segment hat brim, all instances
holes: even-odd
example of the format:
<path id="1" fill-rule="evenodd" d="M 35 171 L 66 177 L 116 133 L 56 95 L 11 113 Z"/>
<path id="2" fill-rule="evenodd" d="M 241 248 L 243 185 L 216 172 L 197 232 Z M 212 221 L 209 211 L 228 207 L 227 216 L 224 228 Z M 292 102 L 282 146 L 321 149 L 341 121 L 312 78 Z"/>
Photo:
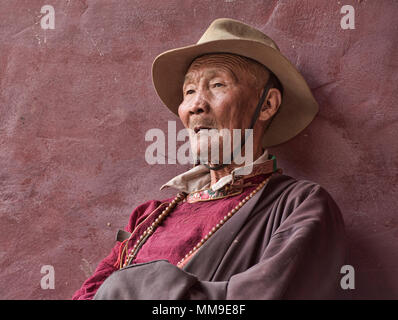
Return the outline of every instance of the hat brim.
<path id="1" fill-rule="evenodd" d="M 158 95 L 165 105 L 178 116 L 178 108 L 183 99 L 182 90 L 185 75 L 192 61 L 201 55 L 213 53 L 227 53 L 239 55 L 253 59 L 270 69 L 278 78 L 284 89 L 282 103 L 278 112 L 263 137 L 262 144 L 265 148 L 283 143 L 292 138 L 308 126 L 318 112 L 319 107 L 305 80 L 296 68 L 277 50 L 258 41 L 237 39 L 227 39 L 225 40 L 217 40 L 170 50 L 163 53 L 156 57 L 152 65 L 152 76 L 153 84 Z"/>

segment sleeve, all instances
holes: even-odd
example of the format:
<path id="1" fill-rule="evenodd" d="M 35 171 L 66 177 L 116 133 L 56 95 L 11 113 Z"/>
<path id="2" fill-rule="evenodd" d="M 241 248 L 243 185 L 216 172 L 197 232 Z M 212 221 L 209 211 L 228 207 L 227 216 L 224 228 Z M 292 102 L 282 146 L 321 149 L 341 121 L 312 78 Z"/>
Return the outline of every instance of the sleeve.
<path id="1" fill-rule="evenodd" d="M 327 192 L 317 184 L 303 201 L 296 200 L 293 211 L 282 223 L 272 236 L 260 262 L 242 273 L 235 275 L 230 278 L 226 295 L 226 299 L 244 299 L 245 291 L 241 289 L 246 287 L 250 288 L 250 292 L 246 292 L 252 299 L 331 299 L 335 298 L 339 285 L 340 270 L 345 260 L 345 232 L 343 219 L 339 208 Z"/>
<path id="2" fill-rule="evenodd" d="M 118 269 L 113 265 L 117 260 L 118 255 L 119 251 L 120 243 L 117 243 L 113 248 L 110 253 L 106 258 L 101 261 L 94 272 L 94 274 L 90 277 L 83 283 L 81 288 L 74 293 L 72 300 L 91 300 L 95 294 L 98 289 L 105 280 L 107 278 Z"/>
<path id="3" fill-rule="evenodd" d="M 321 187 L 317 185 L 306 194 L 305 199 L 295 199 L 291 204 L 291 213 L 280 225 L 274 233 L 259 262 L 243 272 L 231 276 L 228 281 L 200 281 L 192 274 L 188 273 L 165 261 L 156 261 L 126 269 L 114 274 L 113 285 L 111 280 L 97 298 L 104 299 L 229 299 L 332 299 L 338 287 L 338 278 L 340 274 L 340 269 L 344 261 L 344 249 L 345 237 L 344 226 L 340 211 L 330 195 Z"/>
<path id="4" fill-rule="evenodd" d="M 92 276 L 87 279 L 82 285 L 80 289 L 76 291 L 72 297 L 72 300 L 91 300 L 94 296 L 98 289 L 107 278 L 113 273 L 119 269 L 114 266 L 118 258 L 121 243 L 119 241 L 112 249 L 108 256 L 99 263 Z M 134 227 L 139 223 L 141 219 L 144 219 L 148 210 L 154 210 L 154 209 L 158 203 L 155 201 L 149 201 L 135 208 L 130 216 L 128 224 L 125 229 L 126 231 L 131 232 Z"/>

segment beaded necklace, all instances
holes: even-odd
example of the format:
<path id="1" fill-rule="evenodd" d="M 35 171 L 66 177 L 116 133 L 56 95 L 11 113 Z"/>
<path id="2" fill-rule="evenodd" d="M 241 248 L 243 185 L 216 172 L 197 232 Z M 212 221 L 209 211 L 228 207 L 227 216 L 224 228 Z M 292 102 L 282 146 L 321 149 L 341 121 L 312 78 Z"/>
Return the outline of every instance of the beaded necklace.
<path id="1" fill-rule="evenodd" d="M 153 222 L 141 235 L 137 240 L 130 252 L 123 260 L 124 255 L 127 251 L 128 242 L 133 236 L 134 232 L 121 244 L 119 257 L 116 263 L 120 269 L 128 266 L 137 255 L 139 251 L 146 241 L 154 232 L 159 225 L 170 213 L 178 204 L 186 198 L 187 193 L 181 191 L 159 215 Z M 267 183 L 275 172 L 272 172 L 247 196 L 241 201 L 220 220 L 186 255 L 177 263 L 177 267 L 182 268 L 204 243 L 218 230 L 250 199 Z M 159 206 L 155 211 L 160 207 Z"/>
<path id="2" fill-rule="evenodd" d="M 226 222 L 249 200 L 268 182 L 272 175 L 271 174 L 264 180 L 247 196 L 241 201 L 218 222 L 207 234 L 207 235 L 198 242 L 177 264 L 177 267 L 182 268 L 196 252 L 214 233 Z"/>

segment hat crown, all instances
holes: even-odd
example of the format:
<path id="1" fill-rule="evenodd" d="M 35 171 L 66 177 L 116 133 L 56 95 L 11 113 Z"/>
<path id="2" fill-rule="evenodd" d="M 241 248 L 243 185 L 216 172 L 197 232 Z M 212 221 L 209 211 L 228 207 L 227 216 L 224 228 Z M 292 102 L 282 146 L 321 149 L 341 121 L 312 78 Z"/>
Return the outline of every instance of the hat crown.
<path id="1" fill-rule="evenodd" d="M 279 51 L 279 49 L 275 42 L 270 38 L 260 31 L 254 28 L 239 21 L 231 19 L 224 18 L 214 20 L 202 36 L 197 43 L 198 44 L 204 43 L 217 40 L 228 40 L 232 39 L 249 40 L 262 42 L 262 43 Z"/>

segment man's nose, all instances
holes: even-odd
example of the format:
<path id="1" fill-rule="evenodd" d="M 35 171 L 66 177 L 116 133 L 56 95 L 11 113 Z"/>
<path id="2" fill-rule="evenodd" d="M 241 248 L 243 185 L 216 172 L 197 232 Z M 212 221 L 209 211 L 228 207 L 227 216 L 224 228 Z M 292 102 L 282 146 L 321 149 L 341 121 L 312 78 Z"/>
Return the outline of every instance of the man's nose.
<path id="1" fill-rule="evenodd" d="M 202 94 L 198 92 L 190 107 L 189 112 L 192 116 L 194 114 L 207 113 L 209 110 L 210 106 L 205 96 Z"/>

